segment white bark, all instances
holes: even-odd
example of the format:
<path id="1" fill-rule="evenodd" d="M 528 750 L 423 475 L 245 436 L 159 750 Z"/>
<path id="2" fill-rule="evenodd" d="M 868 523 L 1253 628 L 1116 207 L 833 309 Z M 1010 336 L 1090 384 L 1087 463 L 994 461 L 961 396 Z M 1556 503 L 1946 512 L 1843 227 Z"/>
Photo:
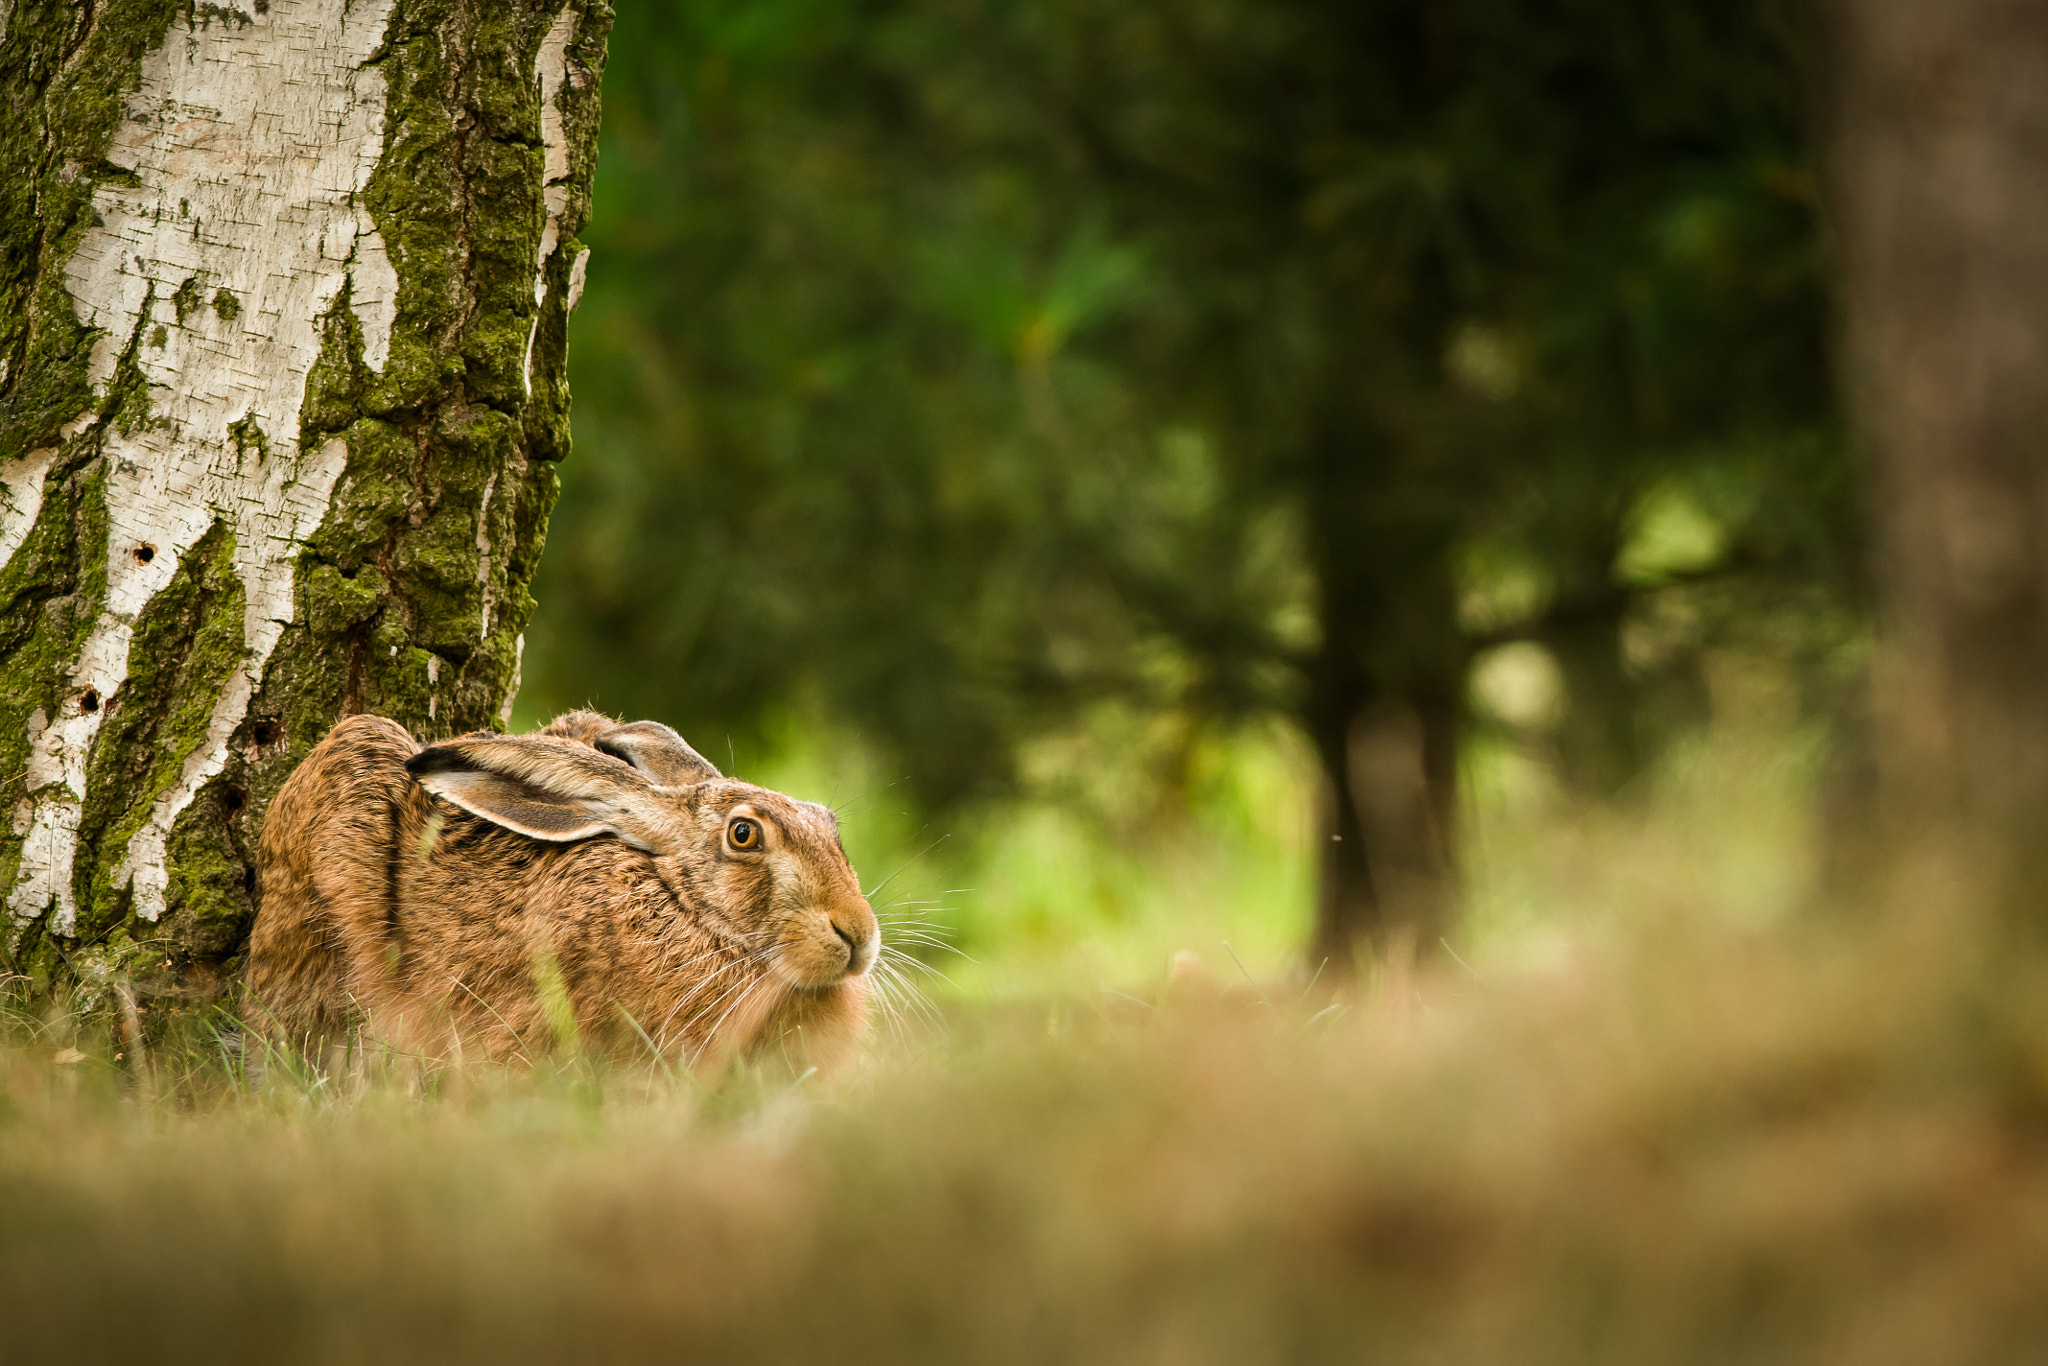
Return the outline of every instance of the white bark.
<path id="1" fill-rule="evenodd" d="M 561 88 L 569 76 L 568 49 L 575 39 L 577 15 L 567 7 L 558 14 L 541 45 L 536 62 L 536 75 L 540 86 L 542 135 L 544 156 L 543 189 L 546 219 L 537 253 L 534 292 L 536 306 L 544 304 L 546 296 L 545 266 L 559 246 L 561 221 L 567 209 L 572 166 L 559 103 Z M 523 374 L 526 395 L 531 396 L 531 360 L 541 315 L 537 309 L 525 351 Z"/>
<path id="2" fill-rule="evenodd" d="M 577 255 L 572 263 L 565 304 L 566 308 L 572 312 L 577 308 L 585 288 L 590 250 L 584 247 Z"/>
<path id="3" fill-rule="evenodd" d="M 31 452 L 0 473 L 0 533 L 0 567 L 10 562 L 32 528 L 41 510 L 44 480 L 58 453 L 58 448 L 52 447 Z"/>
<path id="4" fill-rule="evenodd" d="M 106 709 L 84 709 L 84 697 L 111 698 L 127 676 L 129 641 L 140 614 L 216 518 L 234 529 L 236 570 L 246 592 L 245 655 L 214 710 L 205 736 L 130 845 L 117 877 L 132 880 L 136 913 L 153 921 L 164 912 L 164 842 L 177 816 L 226 760 L 228 742 L 293 611 L 292 565 L 302 543 L 322 522 L 347 453 L 339 440 L 305 453 L 297 445 L 306 378 L 322 347 L 318 322 L 346 283 L 365 338 L 367 364 L 379 370 L 387 357 L 398 281 L 360 196 L 381 154 L 386 91 L 381 73 L 363 66 L 382 39 L 392 0 L 272 0 L 266 12 L 204 17 L 190 30 L 178 24 L 145 62 L 108 158 L 136 175 L 136 186 L 104 185 L 93 198 L 99 220 L 66 269 L 80 319 L 101 332 L 91 360 L 94 385 L 109 383 L 125 350 L 149 386 L 152 421 L 135 432 L 102 431 L 109 527 L 107 598 L 77 663 L 61 716 L 33 718 L 27 801 L 15 816 L 26 843 L 9 910 L 25 920 L 54 908 L 53 929 L 73 932 L 72 873 L 87 757 Z M 23 504 L 9 472 L 10 510 L 0 522 L 0 549 L 13 553 L 13 524 Z M 180 319 L 172 297 L 194 280 L 199 302 Z M 248 420 L 262 440 L 238 439 L 229 429 Z"/>

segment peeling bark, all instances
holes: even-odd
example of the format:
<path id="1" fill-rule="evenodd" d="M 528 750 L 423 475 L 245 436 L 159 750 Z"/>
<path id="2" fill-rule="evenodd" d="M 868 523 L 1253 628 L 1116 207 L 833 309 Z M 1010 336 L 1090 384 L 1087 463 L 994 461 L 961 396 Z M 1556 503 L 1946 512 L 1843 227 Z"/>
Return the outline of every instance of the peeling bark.
<path id="1" fill-rule="evenodd" d="M 563 331 L 586 264 L 573 236 L 586 220 L 608 8 L 601 0 L 483 6 L 413 0 L 254 0 L 197 7 L 134 0 L 95 6 L 16 3 L 0 29 L 0 629 L 0 918 L 7 966 L 36 994 L 68 989 L 89 1009 L 125 982 L 143 999 L 204 1000 L 231 975 L 254 913 L 252 854 L 264 809 L 292 767 L 342 714 L 377 710 L 428 736 L 503 724 L 515 686 L 529 584 L 568 443 Z"/>

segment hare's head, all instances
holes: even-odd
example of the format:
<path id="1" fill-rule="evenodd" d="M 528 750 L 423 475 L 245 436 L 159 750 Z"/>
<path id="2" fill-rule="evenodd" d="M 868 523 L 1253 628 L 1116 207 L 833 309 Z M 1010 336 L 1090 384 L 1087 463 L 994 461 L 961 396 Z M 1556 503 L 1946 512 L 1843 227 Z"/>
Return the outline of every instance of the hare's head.
<path id="1" fill-rule="evenodd" d="M 866 972 L 880 951 L 878 923 L 841 846 L 836 821 L 829 809 L 725 777 L 665 726 L 646 721 L 621 726 L 580 712 L 530 736 L 472 735 L 422 749 L 406 767 L 425 789 L 489 822 L 536 840 L 563 843 L 598 837 L 614 837 L 654 858 L 665 880 L 709 929 L 758 955 L 792 987 L 818 991 Z"/>

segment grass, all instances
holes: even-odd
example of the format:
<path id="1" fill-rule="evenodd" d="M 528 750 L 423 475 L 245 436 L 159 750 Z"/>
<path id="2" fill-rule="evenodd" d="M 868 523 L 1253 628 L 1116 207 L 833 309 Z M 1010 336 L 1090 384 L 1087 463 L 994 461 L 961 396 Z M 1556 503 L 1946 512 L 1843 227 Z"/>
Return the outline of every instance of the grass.
<path id="1" fill-rule="evenodd" d="M 0 1302 L 10 1360 L 737 1360 L 1282 1362 L 2013 1361 L 2048 1351 L 2048 980 L 1972 954 L 1949 928 L 1899 925 L 1874 935 L 1810 929 L 1687 931 L 1584 954 L 1570 968 L 1496 975 L 1384 972 L 1336 1008 L 1197 978 L 1159 985 L 1145 1002 L 1095 995 L 1033 1005 L 955 1005 L 943 1035 L 924 1033 L 830 1081 L 755 1068 L 715 1088 L 586 1060 L 504 1069 L 373 1063 L 326 1086 L 289 1079 L 252 1093 L 224 1063 L 112 1067 L 108 1047 L 19 1039 L 0 1055 Z"/>
<path id="2" fill-rule="evenodd" d="M 1477 745 L 1467 767 L 1468 922 L 1448 954 L 1379 964 L 1338 995 L 1293 963 L 1310 850 L 1287 743 L 1257 736 L 1196 758 L 1192 815 L 1123 846 L 1049 803 L 1020 806 L 941 856 L 910 859 L 932 836 L 849 806 L 848 842 L 872 883 L 907 862 L 891 890 L 966 948 L 927 1005 L 876 1031 L 866 1055 L 829 1079 L 769 1059 L 715 1083 L 565 1049 L 500 1067 L 370 1055 L 324 1071 L 285 1056 L 253 1087 L 229 1036 L 201 1031 L 140 1054 L 119 1024 L 9 1015 L 0 1049 L 0 1353 L 7 1361 L 740 1361 L 1275 1363 L 2000 1363 L 2048 1357 L 2048 967 L 1973 926 L 1899 915 L 1823 914 L 1811 799 L 1819 749 L 1811 735 L 1757 721 L 1682 748 L 1615 808 L 1574 807 L 1545 776 L 1538 749 Z M 797 754 L 758 774 L 811 796 L 867 780 Z"/>

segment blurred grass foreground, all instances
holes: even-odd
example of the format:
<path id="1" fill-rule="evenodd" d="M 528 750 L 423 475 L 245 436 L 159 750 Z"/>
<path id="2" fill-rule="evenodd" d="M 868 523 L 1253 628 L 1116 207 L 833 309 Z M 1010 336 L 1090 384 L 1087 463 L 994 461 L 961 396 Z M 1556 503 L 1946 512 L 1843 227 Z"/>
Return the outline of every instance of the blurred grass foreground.
<path id="1" fill-rule="evenodd" d="M 1676 933 L 1531 974 L 1387 973 L 1342 1008 L 1197 978 L 1149 994 L 956 1015 L 945 1040 L 891 1050 L 830 1087 L 762 1069 L 707 1095 L 685 1080 L 570 1061 L 526 1071 L 376 1068 L 249 1095 L 222 1069 L 126 1071 L 103 1048 L 16 1042 L 0 1058 L 0 1298 L 9 1360 L 717 1360 L 1278 1362 L 1303 1360 L 1996 1362 L 2035 1359 L 2048 1337 L 2048 1049 L 2039 976 L 2001 980 L 1938 933 L 1865 938 Z"/>

